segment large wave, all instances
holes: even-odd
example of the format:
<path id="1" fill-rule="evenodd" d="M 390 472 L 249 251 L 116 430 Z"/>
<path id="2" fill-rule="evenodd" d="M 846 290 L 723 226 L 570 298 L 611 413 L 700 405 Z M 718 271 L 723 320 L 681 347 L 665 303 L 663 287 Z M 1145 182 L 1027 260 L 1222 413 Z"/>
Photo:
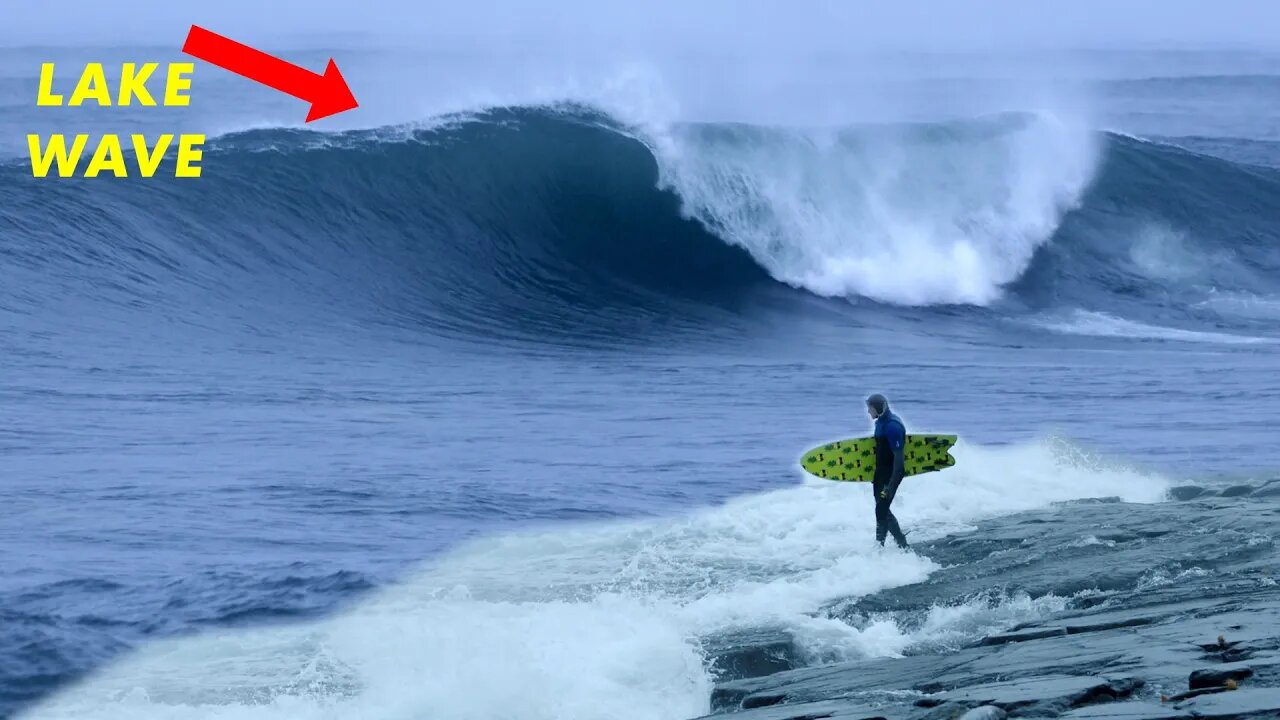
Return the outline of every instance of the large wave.
<path id="1" fill-rule="evenodd" d="M 1269 208 L 1280 204 L 1280 173 L 1123 136 L 1093 133 L 1043 115 L 1011 115 L 944 123 L 806 130 L 720 124 L 693 124 L 637 129 L 581 106 L 506 109 L 444 119 L 432 125 L 330 134 L 280 129 L 237 133 L 217 139 L 205 155 L 203 179 L 33 183 L 18 164 L 0 172 L 4 192 L 1 306 L 21 314 L 102 315 L 140 310 L 267 323 L 272 315 L 315 322 L 318 317 L 481 337 L 624 336 L 685 323 L 701 331 L 730 326 L 729 319 L 806 294 L 870 299 L 882 305 L 985 306 L 1008 312 L 1103 312 L 1141 322 L 1267 322 L 1257 313 L 1233 313 L 1223 294 L 1273 303 L 1280 248 Z"/>

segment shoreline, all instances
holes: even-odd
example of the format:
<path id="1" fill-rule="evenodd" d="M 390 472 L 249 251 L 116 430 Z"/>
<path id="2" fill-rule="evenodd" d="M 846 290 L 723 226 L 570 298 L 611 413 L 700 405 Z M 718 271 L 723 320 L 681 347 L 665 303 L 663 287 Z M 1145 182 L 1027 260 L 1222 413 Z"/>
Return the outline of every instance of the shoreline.
<path id="1" fill-rule="evenodd" d="M 992 719 L 1003 717 L 1139 720 L 1187 718 L 1280 718 L 1280 566 L 1280 551 L 1270 533 L 1280 518 L 1280 480 L 1201 493 L 1175 488 L 1168 502 L 1148 506 L 1110 501 L 1078 501 L 983 522 L 977 531 L 921 544 L 917 550 L 945 567 L 927 581 L 828 606 L 823 612 L 855 624 L 886 615 L 905 620 L 983 591 L 1038 593 L 1078 589 L 1062 611 L 991 633 L 951 650 L 802 667 L 721 681 L 712 693 L 710 717 L 761 720 L 871 719 L 914 720 Z M 775 667 L 788 664 L 786 642 L 768 633 L 755 654 L 740 646 L 737 657 L 773 657 Z M 1059 536 L 1094 526 L 1093 541 L 1057 551 L 1058 563 L 1043 555 L 1062 543 Z M 741 673 L 770 671 L 767 663 L 731 665 Z M 1182 573 L 1161 579 L 1161 570 L 1189 564 Z M 1099 588 L 1087 593 L 1090 580 Z"/>

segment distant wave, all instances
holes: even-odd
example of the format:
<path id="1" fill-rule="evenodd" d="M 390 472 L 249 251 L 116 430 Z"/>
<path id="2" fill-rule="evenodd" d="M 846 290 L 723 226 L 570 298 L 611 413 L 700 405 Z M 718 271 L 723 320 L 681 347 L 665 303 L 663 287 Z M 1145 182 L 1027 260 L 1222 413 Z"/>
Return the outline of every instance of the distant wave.
<path id="1" fill-rule="evenodd" d="M 1211 293 L 1207 299 L 1199 303 L 1195 307 L 1205 307 L 1224 315 L 1267 320 L 1280 320 L 1280 297 L 1263 297 L 1246 293 Z"/>
<path id="2" fill-rule="evenodd" d="M 1128 78 L 1108 81 L 1108 85 L 1115 87 L 1139 87 L 1148 88 L 1161 86 L 1181 90 L 1197 87 L 1233 89 L 1276 88 L 1280 87 L 1280 75 L 1261 73 L 1248 73 L 1244 74 L 1214 74 L 1153 76 L 1142 78 Z"/>
<path id="3" fill-rule="evenodd" d="M 1040 321 L 1043 327 L 1062 333 L 1100 337 L 1118 337 L 1134 340 L 1155 340 L 1202 343 L 1237 344 L 1242 345 L 1280 342 L 1280 338 L 1269 338 L 1150 325 L 1125 319 L 1104 313 L 1077 311 L 1065 319 Z"/>

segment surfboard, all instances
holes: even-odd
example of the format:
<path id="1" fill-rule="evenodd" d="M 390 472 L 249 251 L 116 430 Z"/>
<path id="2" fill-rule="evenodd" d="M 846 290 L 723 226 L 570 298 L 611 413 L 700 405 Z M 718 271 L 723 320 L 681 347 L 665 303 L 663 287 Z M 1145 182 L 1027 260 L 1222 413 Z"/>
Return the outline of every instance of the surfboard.
<path id="1" fill-rule="evenodd" d="M 873 480 L 876 462 L 875 453 L 875 440 L 871 436 L 841 440 L 808 450 L 801 458 L 801 465 L 806 472 L 828 480 L 868 482 Z M 958 439 L 958 435 L 929 435 L 907 434 L 904 462 L 905 476 L 937 471 L 955 465 L 955 458 L 948 452 Z"/>

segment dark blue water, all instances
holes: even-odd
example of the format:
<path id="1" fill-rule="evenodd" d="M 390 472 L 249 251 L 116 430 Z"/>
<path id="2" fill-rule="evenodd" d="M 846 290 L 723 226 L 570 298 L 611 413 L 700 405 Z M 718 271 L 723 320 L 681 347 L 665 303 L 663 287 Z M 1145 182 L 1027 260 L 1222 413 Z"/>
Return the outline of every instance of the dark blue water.
<path id="1" fill-rule="evenodd" d="M 1224 120 L 1213 108 L 1240 93 L 1273 110 L 1272 75 L 1107 80 L 1106 127 L 1022 107 L 958 118 L 822 126 L 683 121 L 657 126 L 588 104 L 528 105 L 431 118 L 430 122 L 328 133 L 276 127 L 218 135 L 199 181 L 34 181 L 21 159 L 0 167 L 0 662 L 0 715 L 125 718 L 511 717 L 687 718 L 708 710 L 711 677 L 700 642 L 728 629 L 783 625 L 816 656 L 861 657 L 900 652 L 906 632 L 893 626 L 854 628 L 813 614 L 825 603 L 925 579 L 937 566 L 924 556 L 873 547 L 869 489 L 803 478 L 795 461 L 812 444 L 869 430 L 861 399 L 883 391 L 912 431 L 958 432 L 957 467 L 909 481 L 894 508 L 914 539 L 937 538 L 984 518 L 1088 496 L 1158 503 L 1172 484 L 1243 480 L 1276 472 L 1280 333 L 1280 155 L 1249 109 Z M 998 606 L 968 634 L 1060 606 L 1059 597 Z"/>

